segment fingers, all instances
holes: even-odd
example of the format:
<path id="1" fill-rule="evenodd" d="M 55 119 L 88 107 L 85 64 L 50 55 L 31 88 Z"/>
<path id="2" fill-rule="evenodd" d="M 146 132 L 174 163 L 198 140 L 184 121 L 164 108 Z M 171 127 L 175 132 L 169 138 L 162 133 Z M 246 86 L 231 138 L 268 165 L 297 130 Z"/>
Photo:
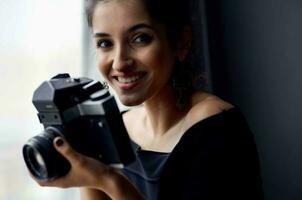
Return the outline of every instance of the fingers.
<path id="1" fill-rule="evenodd" d="M 57 187 L 66 188 L 66 186 L 65 186 L 63 181 L 59 179 L 58 179 L 54 181 L 47 180 L 46 182 L 46 180 L 42 180 L 38 179 L 34 176 L 32 174 L 29 170 L 28 172 L 29 174 L 34 181 L 39 185 L 43 187 L 47 186 L 48 187 Z"/>
<path id="2" fill-rule="evenodd" d="M 60 137 L 56 137 L 53 142 L 55 147 L 57 151 L 63 155 L 66 159 L 72 163 L 76 163 L 80 161 L 82 157 L 82 155 L 74 150 L 70 145 L 64 138 Z"/>
<path id="3" fill-rule="evenodd" d="M 71 145 L 62 137 L 57 137 L 53 140 L 53 144 L 56 150 L 70 162 L 71 166 L 71 168 L 69 172 L 64 176 L 56 178 L 52 180 L 40 180 L 35 177 L 30 173 L 31 177 L 41 186 L 54 187 L 66 188 L 73 187 L 79 187 L 83 185 L 84 184 L 89 185 L 89 184 L 78 180 L 86 180 L 82 176 L 89 165 L 87 164 L 88 162 L 87 158 L 83 155 L 79 153 L 71 147 Z"/>

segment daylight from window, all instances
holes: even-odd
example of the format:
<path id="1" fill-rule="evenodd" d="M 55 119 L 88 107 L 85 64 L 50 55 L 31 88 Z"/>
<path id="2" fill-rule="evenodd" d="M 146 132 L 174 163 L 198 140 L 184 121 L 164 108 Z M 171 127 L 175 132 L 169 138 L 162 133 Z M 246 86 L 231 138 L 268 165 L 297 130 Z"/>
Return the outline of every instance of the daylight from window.
<path id="1" fill-rule="evenodd" d="M 0 0 L 0 93 L 1 91 L 0 123 L 0 200 L 52 200 L 79 199 L 77 189 L 69 189 L 65 190 L 56 188 L 49 188 L 41 187 L 30 178 L 22 156 L 22 146 L 28 139 L 38 134 L 44 129 L 36 116 L 37 112 L 32 103 L 32 99 L 33 91 L 45 80 L 49 79 L 58 73 L 67 72 L 74 76 L 81 76 L 82 51 L 83 7 L 81 0 L 53 0 L 49 1 L 31 0 L 16 0 L 12 1 Z"/>

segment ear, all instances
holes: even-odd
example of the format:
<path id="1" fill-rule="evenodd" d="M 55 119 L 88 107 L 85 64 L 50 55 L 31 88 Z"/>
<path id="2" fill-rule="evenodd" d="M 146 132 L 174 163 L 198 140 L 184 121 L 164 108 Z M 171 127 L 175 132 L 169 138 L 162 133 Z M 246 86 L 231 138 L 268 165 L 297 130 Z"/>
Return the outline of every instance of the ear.
<path id="1" fill-rule="evenodd" d="M 177 53 L 178 60 L 181 61 L 185 60 L 186 57 L 191 47 L 192 35 L 192 30 L 190 26 L 185 26 L 182 31 L 180 39 L 178 44 Z"/>

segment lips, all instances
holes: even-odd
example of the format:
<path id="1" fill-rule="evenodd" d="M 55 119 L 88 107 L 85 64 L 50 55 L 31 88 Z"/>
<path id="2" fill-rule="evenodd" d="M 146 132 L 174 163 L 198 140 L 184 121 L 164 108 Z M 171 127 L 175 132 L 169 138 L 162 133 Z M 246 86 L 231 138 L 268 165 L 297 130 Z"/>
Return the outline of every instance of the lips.
<path id="1" fill-rule="evenodd" d="M 140 79 L 142 77 L 138 75 L 137 76 L 129 77 L 128 78 L 122 77 L 117 77 L 116 79 L 121 83 L 132 83 Z"/>
<path id="2" fill-rule="evenodd" d="M 147 72 L 140 72 L 138 73 L 133 73 L 125 75 L 125 74 L 119 75 L 115 75 L 112 77 L 116 80 L 116 84 L 118 85 L 118 87 L 124 90 L 130 90 L 137 87 L 140 83 L 143 78 L 145 77 L 146 73 Z"/>

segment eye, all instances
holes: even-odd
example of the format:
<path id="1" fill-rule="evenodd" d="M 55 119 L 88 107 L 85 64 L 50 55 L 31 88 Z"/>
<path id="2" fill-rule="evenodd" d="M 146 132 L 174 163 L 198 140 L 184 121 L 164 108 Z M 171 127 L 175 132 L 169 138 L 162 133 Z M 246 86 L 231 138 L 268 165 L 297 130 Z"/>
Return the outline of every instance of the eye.
<path id="1" fill-rule="evenodd" d="M 106 39 L 101 39 L 99 40 L 98 40 L 96 44 L 97 48 L 108 48 L 112 46 L 113 44 L 110 40 Z"/>
<path id="2" fill-rule="evenodd" d="M 134 38 L 133 42 L 136 43 L 140 43 L 147 44 L 151 42 L 152 40 L 152 36 L 151 36 L 147 34 L 143 33 L 144 34 L 140 34 Z"/>

